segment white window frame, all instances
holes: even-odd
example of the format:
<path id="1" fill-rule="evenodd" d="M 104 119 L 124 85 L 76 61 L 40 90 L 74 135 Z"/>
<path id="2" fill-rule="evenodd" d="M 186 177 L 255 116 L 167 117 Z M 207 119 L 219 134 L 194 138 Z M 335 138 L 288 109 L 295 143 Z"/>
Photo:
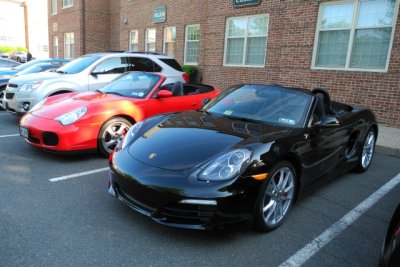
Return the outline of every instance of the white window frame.
<path id="1" fill-rule="evenodd" d="M 355 33 L 356 29 L 361 29 L 361 27 L 357 28 L 356 26 L 357 20 L 359 13 L 360 4 L 360 0 L 350 0 L 346 1 L 331 1 L 319 4 L 318 18 L 316 28 L 313 51 L 311 69 L 320 70 L 332 70 L 351 71 L 374 72 L 388 72 L 389 65 L 391 52 L 392 48 L 396 24 L 398 15 L 400 1 L 397 0 L 394 12 L 394 17 L 392 23 L 392 30 L 390 43 L 388 49 L 388 53 L 386 61 L 385 69 L 359 68 L 354 68 L 350 67 L 354 38 Z M 346 62 L 344 67 L 326 67 L 316 66 L 316 61 L 318 48 L 318 44 L 320 29 L 320 24 L 322 17 L 322 7 L 326 5 L 332 5 L 340 3 L 354 3 L 352 22 L 350 29 L 349 43 L 346 58 Z M 374 27 L 364 27 L 368 29 Z M 333 28 L 329 30 L 334 30 Z"/>
<path id="2" fill-rule="evenodd" d="M 156 28 L 147 28 L 145 34 L 146 32 L 145 37 L 145 51 L 148 52 L 155 52 L 156 50 L 156 46 L 155 46 L 157 37 L 156 39 L 157 32 Z M 149 34 L 148 34 L 150 30 L 154 30 L 155 32 L 154 48 L 154 51 L 149 51 L 148 48 L 148 44 L 152 44 L 148 41 Z"/>
<path id="3" fill-rule="evenodd" d="M 53 36 L 53 58 L 59 58 L 59 47 L 58 36 Z"/>
<path id="4" fill-rule="evenodd" d="M 63 9 L 73 7 L 73 0 L 62 0 L 62 7 Z"/>
<path id="5" fill-rule="evenodd" d="M 52 0 L 50 1 L 51 5 L 51 15 L 56 15 L 57 13 L 57 0 Z"/>
<path id="6" fill-rule="evenodd" d="M 163 53 L 166 54 L 167 54 L 166 47 L 166 43 L 174 43 L 174 54 L 169 56 L 175 57 L 175 50 L 176 46 L 175 48 L 176 42 L 176 26 L 169 26 L 164 28 L 163 41 Z M 168 29 L 171 29 L 169 28 L 174 28 L 175 30 L 175 40 L 174 40 L 170 42 L 166 42 L 166 33 Z"/>
<path id="7" fill-rule="evenodd" d="M 191 25 L 186 25 L 185 30 L 185 38 L 184 55 L 184 64 L 187 65 L 192 65 L 197 66 L 198 64 L 199 56 L 200 34 L 199 32 L 199 39 L 197 40 L 188 40 L 188 28 L 191 27 L 198 27 L 200 33 L 200 25 L 201 24 L 195 24 Z M 187 61 L 187 46 L 188 42 L 196 42 L 198 43 L 197 54 L 197 62 L 191 62 Z"/>
<path id="8" fill-rule="evenodd" d="M 66 32 L 68 33 L 64 33 L 64 58 L 74 58 L 75 56 L 75 39 L 74 32 Z M 73 39 L 73 43 L 67 44 L 66 39 L 67 41 L 67 35 L 69 35 L 72 34 Z M 67 45 L 72 45 L 72 47 L 70 49 L 70 55 L 67 57 L 66 53 L 67 49 L 66 50 Z"/>
<path id="9" fill-rule="evenodd" d="M 129 33 L 129 50 L 131 51 L 135 51 L 135 52 L 139 51 L 139 31 L 137 30 L 131 30 Z M 133 33 L 135 33 L 137 38 L 136 37 L 137 41 L 136 43 L 132 43 L 132 37 Z M 137 46 L 137 50 L 132 50 L 132 44 L 136 44 Z"/>
<path id="10" fill-rule="evenodd" d="M 227 18 L 226 23 L 225 35 L 224 56 L 223 66 L 230 67 L 238 67 L 259 68 L 264 68 L 266 63 L 267 51 L 268 42 L 269 22 L 269 14 L 265 13 L 263 14 L 259 14 L 243 16 L 231 17 Z M 244 52 L 242 62 L 242 64 L 230 64 L 226 63 L 227 55 L 228 38 L 229 30 L 229 21 L 232 20 L 242 18 L 246 18 L 248 23 L 249 18 L 253 17 L 257 17 L 260 16 L 266 16 L 267 18 L 267 31 L 265 37 L 266 38 L 265 53 L 264 59 L 262 65 L 246 65 L 245 60 L 246 62 L 246 55 L 247 45 L 248 35 L 247 37 L 248 31 L 248 27 L 246 26 L 245 34 L 244 39 L 245 39 L 244 44 Z M 254 37 L 262 37 L 260 36 L 251 36 Z"/>

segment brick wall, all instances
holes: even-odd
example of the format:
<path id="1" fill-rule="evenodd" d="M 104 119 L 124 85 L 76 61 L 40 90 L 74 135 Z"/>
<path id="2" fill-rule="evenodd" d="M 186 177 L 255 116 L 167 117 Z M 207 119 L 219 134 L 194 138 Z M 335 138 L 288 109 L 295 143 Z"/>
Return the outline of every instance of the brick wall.
<path id="1" fill-rule="evenodd" d="M 288 1 L 270 0 L 261 0 L 261 5 L 238 8 L 234 8 L 231 0 L 196 1 L 188 0 L 175 1 L 171 0 L 137 0 L 133 1 L 123 0 L 118 1 L 104 0 L 85 0 L 86 8 L 94 9 L 87 12 L 96 22 L 86 28 L 86 51 L 91 52 L 109 49 L 126 51 L 129 47 L 129 30 L 139 30 L 139 50 L 145 50 L 145 28 L 156 28 L 156 52 L 163 52 L 163 27 L 176 26 L 176 48 L 175 55 L 178 61 L 183 63 L 185 26 L 191 24 L 200 24 L 200 39 L 198 73 L 198 80 L 222 88 L 239 83 L 271 83 L 312 89 L 316 87 L 328 88 L 334 100 L 354 105 L 372 108 L 381 123 L 400 128 L 400 19 L 397 19 L 388 72 L 384 73 L 357 71 L 311 70 L 312 58 L 319 5 L 323 1 L 315 0 L 292 0 Z M 268 13 L 269 23 L 265 66 L 261 68 L 237 67 L 223 67 L 226 19 L 230 17 Z M 79 12 L 73 12 L 80 7 L 79 0 L 74 0 L 74 9 L 61 11 L 56 17 L 59 25 L 59 33 L 67 29 L 75 29 L 79 32 L 80 19 Z M 166 6 L 167 10 L 166 23 L 152 23 L 153 9 L 159 6 Z M 53 16 L 49 16 L 50 48 L 52 40 L 52 26 Z M 108 1 L 108 19 L 103 7 L 107 6 Z M 76 46 L 78 46 L 78 40 L 76 35 Z M 122 23 L 126 17 L 127 23 Z M 60 47 L 62 52 L 62 45 L 60 41 Z"/>

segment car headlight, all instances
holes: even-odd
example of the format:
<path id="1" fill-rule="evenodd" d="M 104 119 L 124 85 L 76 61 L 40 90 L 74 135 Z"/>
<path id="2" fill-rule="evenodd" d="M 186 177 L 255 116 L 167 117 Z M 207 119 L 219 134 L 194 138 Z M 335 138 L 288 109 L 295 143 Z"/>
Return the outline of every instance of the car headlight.
<path id="1" fill-rule="evenodd" d="M 61 124 L 65 126 L 71 124 L 75 122 L 79 119 L 86 113 L 87 109 L 87 107 L 82 107 L 64 114 L 55 118 L 55 120 L 59 121 Z"/>
<path id="2" fill-rule="evenodd" d="M 30 92 L 35 90 L 41 87 L 43 82 L 44 81 L 39 81 L 37 82 L 27 83 L 21 86 L 21 88 L 19 90 L 20 93 L 30 93 Z"/>
<path id="3" fill-rule="evenodd" d="M 240 174 L 240 173 L 248 163 L 250 159 L 251 153 L 248 149 L 236 149 L 225 154 L 216 159 L 212 162 L 199 174 L 198 178 L 202 180 L 213 181 L 220 181 L 227 180 L 231 179 Z"/>
<path id="4" fill-rule="evenodd" d="M 126 145 L 127 143 L 128 145 L 135 136 L 142 126 L 143 122 L 139 122 L 135 124 L 134 124 L 126 134 L 122 141 L 116 146 L 120 149 L 123 149 Z"/>
<path id="5" fill-rule="evenodd" d="M 36 111 L 37 110 L 45 103 L 46 99 L 44 99 L 42 100 L 33 106 L 30 110 L 30 112 Z"/>

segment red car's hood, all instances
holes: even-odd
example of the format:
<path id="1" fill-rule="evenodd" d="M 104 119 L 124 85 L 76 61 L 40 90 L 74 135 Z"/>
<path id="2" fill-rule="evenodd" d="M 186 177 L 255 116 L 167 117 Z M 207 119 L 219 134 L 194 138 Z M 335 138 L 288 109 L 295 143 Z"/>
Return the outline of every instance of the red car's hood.
<path id="1" fill-rule="evenodd" d="M 61 115 L 72 111 L 85 106 L 89 108 L 95 106 L 100 105 L 104 107 L 103 112 L 107 107 L 116 106 L 114 105 L 108 105 L 109 103 L 118 101 L 124 101 L 128 99 L 131 103 L 139 104 L 144 100 L 138 99 L 128 98 L 116 95 L 99 93 L 100 92 L 82 92 L 71 94 L 59 95 L 52 97 L 50 97 L 44 105 L 35 111 L 31 112 L 32 115 L 43 118 L 49 119 L 53 119 Z"/>

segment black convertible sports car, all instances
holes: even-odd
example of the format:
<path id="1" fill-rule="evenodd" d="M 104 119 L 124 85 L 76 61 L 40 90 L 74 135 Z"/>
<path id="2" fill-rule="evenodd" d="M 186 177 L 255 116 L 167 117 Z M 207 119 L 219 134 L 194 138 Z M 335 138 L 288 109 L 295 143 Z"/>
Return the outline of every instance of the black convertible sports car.
<path id="1" fill-rule="evenodd" d="M 277 227 L 284 221 L 293 202 L 300 193 L 323 178 L 331 177 L 349 170 L 366 171 L 371 163 L 378 131 L 377 123 L 372 112 L 368 109 L 354 108 L 347 105 L 331 101 L 326 89 L 316 89 L 312 91 L 275 86 L 247 84 L 233 87 L 224 91 L 201 110 L 162 115 L 135 124 L 110 157 L 110 181 L 109 192 L 130 207 L 160 223 L 177 227 L 197 229 L 208 229 L 250 220 L 258 230 L 268 231 Z"/>
<path id="2" fill-rule="evenodd" d="M 387 232 L 382 248 L 379 265 L 381 267 L 396 267 L 400 266 L 400 203 L 396 209 L 389 224 Z"/>

